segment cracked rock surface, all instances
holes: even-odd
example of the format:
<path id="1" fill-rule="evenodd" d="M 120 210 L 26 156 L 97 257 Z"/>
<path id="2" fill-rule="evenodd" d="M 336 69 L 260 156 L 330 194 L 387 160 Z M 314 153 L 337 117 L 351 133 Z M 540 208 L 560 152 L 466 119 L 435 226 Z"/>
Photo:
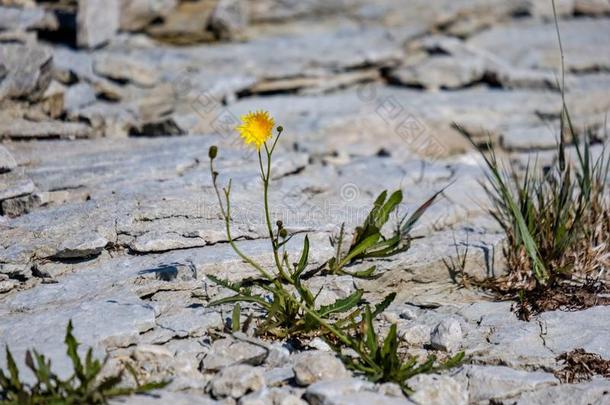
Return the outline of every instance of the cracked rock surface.
<path id="1" fill-rule="evenodd" d="M 443 263 L 469 244 L 466 272 L 477 278 L 502 274 L 502 232 L 487 213 L 480 158 L 453 125 L 457 122 L 476 143 L 490 141 L 518 166 L 534 155 L 547 162 L 558 132 L 562 100 L 557 85 L 559 57 L 550 1 L 451 0 L 425 1 L 304 0 L 92 1 L 64 2 L 0 1 L 0 346 L 8 345 L 23 369 L 24 352 L 31 347 L 48 356 L 61 376 L 72 370 L 63 345 L 65 326 L 71 318 L 82 350 L 91 345 L 99 358 L 109 354 L 111 368 L 127 362 L 152 380 L 170 379 L 172 383 L 152 396 L 134 396 L 114 402 L 134 404 L 481 404 L 582 404 L 610 402 L 610 380 L 599 378 L 576 384 L 563 384 L 553 375 L 559 355 L 579 347 L 610 360 L 610 306 L 574 312 L 551 311 L 525 322 L 517 319 L 509 302 L 495 301 L 484 292 L 457 288 Z M 212 275 L 234 281 L 253 279 L 258 273 L 238 258 L 228 244 L 208 170 L 208 147 L 219 145 L 219 183 L 232 179 L 233 233 L 243 251 L 267 267 L 274 264 L 263 216 L 262 191 L 255 153 L 242 147 L 233 129 L 242 113 L 267 109 L 286 130 L 276 152 L 270 196 L 272 215 L 296 235 L 286 247 L 296 257 L 306 233 L 311 243 L 310 266 L 316 268 L 335 253 L 328 240 L 344 222 L 349 231 L 362 222 L 380 191 L 401 188 L 405 196 L 401 212 L 411 211 L 437 191 L 450 185 L 417 225 L 411 250 L 378 262 L 379 279 L 359 281 L 346 276 L 316 276 L 306 281 L 323 306 L 363 288 L 366 301 L 378 302 L 390 291 L 398 295 L 376 324 L 383 331 L 394 322 L 406 353 L 424 358 L 430 353 L 443 357 L 464 350 L 468 362 L 447 372 L 416 376 L 407 383 L 416 392 L 407 399 L 394 384 L 374 384 L 347 370 L 322 339 L 313 339 L 303 347 L 225 331 L 233 306 L 207 307 L 208 302 L 229 294 L 206 277 Z M 558 1 L 559 22 L 566 56 L 566 98 L 577 131 L 605 142 L 605 120 L 610 107 L 610 6 L 607 1 Z M 259 310 L 244 303 L 241 322 Z M 67 28 L 58 15 L 71 16 L 79 23 Z"/>

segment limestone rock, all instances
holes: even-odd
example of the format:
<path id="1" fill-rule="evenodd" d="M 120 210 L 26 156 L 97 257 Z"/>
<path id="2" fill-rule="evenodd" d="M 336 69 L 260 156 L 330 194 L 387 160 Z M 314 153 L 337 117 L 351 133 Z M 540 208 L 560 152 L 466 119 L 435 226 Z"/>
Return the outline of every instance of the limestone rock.
<path id="1" fill-rule="evenodd" d="M 397 332 L 400 338 L 401 339 L 411 346 L 422 346 L 429 343 L 431 338 L 431 329 L 428 325 L 409 322 L 410 323 L 404 323 L 400 322 L 398 325 Z"/>
<path id="2" fill-rule="evenodd" d="M 68 114 L 73 113 L 82 108 L 94 103 L 96 99 L 96 95 L 94 90 L 89 84 L 85 83 L 78 83 L 78 84 L 68 87 L 65 92 L 64 97 L 64 107 Z"/>
<path id="3" fill-rule="evenodd" d="M 347 372 L 342 362 L 330 353 L 313 351 L 295 355 L 293 367 L 295 374 L 295 379 L 296 383 L 302 386 L 307 386 L 321 380 L 332 379 L 339 379 L 347 376 Z"/>
<path id="4" fill-rule="evenodd" d="M 77 40 L 78 46 L 86 48 L 95 48 L 106 43 L 112 39 L 116 33 L 119 27 L 119 0 L 78 0 L 77 27 Z"/>
<path id="5" fill-rule="evenodd" d="M 468 389 L 466 385 L 462 384 L 455 379 L 449 376 L 442 376 L 431 374 L 420 374 L 408 380 L 407 383 L 410 388 L 416 392 L 408 399 L 420 405 L 467 405 L 469 402 Z"/>
<path id="6" fill-rule="evenodd" d="M 210 392 L 216 397 L 224 398 L 229 397 L 237 399 L 250 392 L 259 390 L 266 384 L 263 376 L 262 369 L 247 365 L 235 365 L 221 370 L 218 375 L 211 380 L 209 388 Z"/>
<path id="7" fill-rule="evenodd" d="M 165 17 L 162 24 L 150 26 L 146 31 L 155 38 L 170 43 L 182 45 L 211 41 L 214 37 L 212 33 L 207 30 L 209 19 L 215 7 L 215 1 L 198 0 L 190 2 L 180 2 L 177 7 Z"/>
<path id="8" fill-rule="evenodd" d="M 0 82 L 0 100 L 7 98 L 23 98 L 34 101 L 40 99 L 51 81 L 53 65 L 53 57 L 51 52 L 46 48 L 39 45 L 25 45 L 9 43 L 0 43 L 0 65 L 3 65 L 5 70 L 4 77 Z"/>
<path id="9" fill-rule="evenodd" d="M 12 172 L 0 174 L 0 201 L 29 194 L 33 192 L 36 187 L 30 178 L 26 177 L 23 173 L 14 171 Z"/>
<path id="10" fill-rule="evenodd" d="M 449 352 L 453 352 L 459 348 L 463 336 L 460 324 L 456 319 L 448 318 L 440 322 L 434 329 L 431 334 L 431 345 L 435 348 Z"/>
<path id="11" fill-rule="evenodd" d="M 58 28 L 58 21 L 53 15 L 38 7 L 7 7 L 0 5 L 0 31 L 11 30 L 25 31 L 35 29 L 47 29 L 51 30 Z"/>
<path id="12" fill-rule="evenodd" d="M 572 312 L 554 311 L 543 313 L 540 317 L 540 325 L 542 336 L 547 347 L 556 353 L 561 353 L 568 352 L 576 348 L 582 348 L 589 352 L 596 353 L 605 358 L 610 358 L 610 341 L 604 337 L 610 334 L 610 325 L 605 321 L 610 315 L 610 307 L 606 306 L 595 306 L 585 310 Z"/>
<path id="13" fill-rule="evenodd" d="M 558 381 L 552 374 L 543 372 L 530 372 L 512 369 L 507 367 L 499 366 L 466 366 L 463 371 L 468 378 L 469 396 L 471 402 L 488 401 L 488 400 L 505 398 L 513 396 L 521 392 L 530 391 L 544 387 L 558 384 Z"/>
<path id="14" fill-rule="evenodd" d="M 309 386 L 305 392 L 305 396 L 310 403 L 319 404 L 329 404 L 334 403 L 335 398 L 357 393 L 372 389 L 372 383 L 359 379 L 345 378 L 331 379 L 326 381 L 322 380 L 314 383 Z"/>
<path id="15" fill-rule="evenodd" d="M 9 151 L 2 145 L 0 145 L 0 173 L 8 172 L 16 168 L 17 164 L 15 160 Z"/>
<path id="16" fill-rule="evenodd" d="M 22 119 L 16 119 L 7 123 L 0 123 L 0 138 L 23 139 L 51 139 L 55 138 L 70 139 L 85 138 L 90 137 L 92 133 L 90 127 L 82 123 L 57 121 L 46 121 L 38 122 Z"/>
<path id="17" fill-rule="evenodd" d="M 133 82 L 138 85 L 146 87 L 152 87 L 160 80 L 159 71 L 145 62 L 129 56 L 111 53 L 103 53 L 95 57 L 93 66 L 94 72 L 100 75 L 116 80 Z"/>
<path id="18" fill-rule="evenodd" d="M 243 0 L 219 0 L 214 10 L 210 16 L 209 27 L 215 34 L 217 38 L 224 40 L 232 40 L 240 38 L 247 26 L 248 22 L 248 3 Z"/>
<path id="19" fill-rule="evenodd" d="M 103 237 L 94 233 L 84 233 L 84 232 L 72 236 L 68 239 L 64 240 L 59 247 L 55 257 L 62 259 L 86 258 L 100 254 L 109 242 Z"/>
<path id="20" fill-rule="evenodd" d="M 155 19 L 167 15 L 177 4 L 178 0 L 120 0 L 120 26 L 121 30 L 132 31 L 138 31 L 143 29 Z"/>
<path id="21" fill-rule="evenodd" d="M 227 339 L 216 340 L 213 344 L 210 353 L 205 356 L 201 362 L 201 366 L 202 370 L 218 370 L 231 365 L 238 364 L 247 364 L 255 366 L 260 365 L 266 358 L 268 354 L 268 350 L 264 346 L 255 345 L 251 343 L 243 341 L 237 341 L 228 337 Z"/>
<path id="22" fill-rule="evenodd" d="M 481 80 L 486 72 L 485 66 L 482 60 L 474 58 L 465 59 L 448 56 L 435 56 L 413 66 L 400 68 L 391 72 L 390 76 L 392 80 L 402 84 L 414 86 L 421 86 L 428 89 L 438 90 L 440 88 L 453 89 L 466 86 Z"/>

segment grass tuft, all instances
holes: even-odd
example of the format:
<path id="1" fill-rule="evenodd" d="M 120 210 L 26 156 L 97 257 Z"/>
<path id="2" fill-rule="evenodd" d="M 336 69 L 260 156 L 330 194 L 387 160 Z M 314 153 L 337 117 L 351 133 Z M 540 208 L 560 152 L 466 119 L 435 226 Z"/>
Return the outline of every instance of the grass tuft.
<path id="1" fill-rule="evenodd" d="M 72 333 L 73 329 L 71 320 L 67 327 L 65 339 L 67 354 L 71 360 L 73 368 L 73 373 L 68 379 L 63 379 L 54 373 L 51 366 L 51 361 L 35 350 L 26 351 L 25 363 L 35 376 L 36 382 L 32 384 L 21 382 L 20 373 L 10 350 L 6 346 L 7 371 L 0 369 L 0 404 L 24 404 L 33 405 L 56 404 L 107 404 L 109 399 L 145 392 L 165 387 L 169 382 L 150 383 L 140 384 L 134 371 L 128 367 L 129 372 L 133 374 L 137 387 L 122 387 L 124 370 L 115 375 L 102 378 L 101 373 L 108 359 L 101 361 L 93 358 L 92 349 L 88 349 L 84 359 L 80 358 L 77 351 L 79 344 Z"/>

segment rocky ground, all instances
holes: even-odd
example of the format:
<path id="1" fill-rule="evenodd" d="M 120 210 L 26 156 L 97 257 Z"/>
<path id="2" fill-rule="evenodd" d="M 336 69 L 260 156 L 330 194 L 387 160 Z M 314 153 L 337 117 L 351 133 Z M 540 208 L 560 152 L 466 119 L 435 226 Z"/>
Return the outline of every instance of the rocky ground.
<path id="1" fill-rule="evenodd" d="M 79 341 L 111 356 L 111 366 L 128 361 L 150 379 L 173 379 L 157 398 L 142 396 L 125 399 L 124 403 L 323 404 L 610 403 L 610 380 L 599 378 L 576 384 L 562 384 L 555 376 L 561 354 L 579 347 L 610 360 L 610 308 L 600 306 L 577 312 L 548 311 L 528 322 L 517 320 L 509 302 L 498 302 L 484 292 L 460 288 L 452 282 L 443 261 L 469 245 L 467 272 L 479 277 L 502 273 L 501 232 L 485 211 L 480 161 L 453 124 L 458 122 L 475 141 L 490 140 L 517 165 L 536 153 L 544 161 L 555 145 L 561 102 L 558 86 L 559 53 L 549 1 L 328 1 L 80 1 L 38 2 L 3 0 L 0 13 L 0 344 L 8 344 L 19 360 L 31 346 L 50 356 L 59 373 L 70 371 L 63 343 L 64 326 L 72 318 Z M 466 364 L 441 375 L 421 375 L 408 382 L 416 393 L 407 400 L 392 384 L 374 385 L 347 371 L 319 338 L 309 342 L 309 351 L 296 350 L 284 342 L 263 341 L 248 335 L 222 333 L 232 307 L 208 308 L 206 299 L 228 294 L 207 279 L 208 273 L 238 281 L 257 274 L 238 259 L 227 243 L 208 171 L 207 147 L 219 144 L 220 182 L 233 178 L 234 231 L 243 250 L 263 262 L 272 264 L 263 220 L 260 180 L 253 154 L 241 146 L 233 129 L 240 115 L 254 109 L 267 109 L 286 130 L 276 155 L 272 192 L 273 218 L 280 218 L 296 236 L 290 250 L 298 251 L 305 231 L 312 241 L 312 266 L 333 255 L 328 240 L 344 221 L 350 229 L 362 221 L 377 194 L 384 189 L 403 188 L 407 211 L 450 183 L 441 200 L 427 212 L 415 233 L 424 236 L 407 252 L 378 263 L 382 278 L 367 282 L 344 276 L 313 277 L 308 283 L 323 288 L 320 300 L 330 302 L 363 287 L 370 303 L 395 290 L 399 296 L 381 318 L 380 329 L 396 322 L 404 346 L 414 356 L 467 352 Z M 567 99 L 578 130 L 602 141 L 610 97 L 610 2 L 603 0 L 561 0 L 558 5 L 565 54 Z M 244 319 L 253 308 L 244 307 Z"/>

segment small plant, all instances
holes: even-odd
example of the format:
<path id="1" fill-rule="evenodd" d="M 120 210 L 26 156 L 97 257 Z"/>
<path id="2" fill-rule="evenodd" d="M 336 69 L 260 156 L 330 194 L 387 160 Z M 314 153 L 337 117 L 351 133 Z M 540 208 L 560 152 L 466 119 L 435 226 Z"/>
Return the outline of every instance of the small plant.
<path id="1" fill-rule="evenodd" d="M 314 293 L 303 284 L 303 274 L 307 267 L 309 256 L 309 239 L 305 236 L 301 255 L 298 262 L 292 263 L 286 250 L 286 245 L 291 238 L 281 221 L 276 221 L 274 226 L 269 212 L 268 192 L 271 175 L 272 154 L 283 131 L 282 127 L 277 127 L 277 134 L 270 148 L 267 143 L 271 137 L 275 121 L 265 112 L 256 112 L 243 116 L 243 123 L 238 129 L 246 144 L 253 144 L 257 149 L 263 192 L 264 213 L 271 244 L 276 272 L 269 271 L 242 252 L 235 242 L 231 234 L 231 203 L 230 198 L 231 182 L 221 191 L 217 184 L 218 173 L 214 170 L 214 161 L 218 153 L 217 146 L 212 146 L 209 151 L 210 164 L 213 186 L 219 201 L 221 214 L 224 219 L 227 236 L 230 244 L 239 257 L 259 272 L 263 280 L 255 283 L 263 293 L 254 293 L 251 288 L 211 276 L 211 280 L 235 292 L 233 296 L 211 302 L 212 306 L 229 303 L 248 302 L 256 304 L 267 312 L 265 320 L 258 328 L 260 334 L 269 334 L 282 338 L 315 331 L 320 328 L 319 319 L 326 319 L 331 316 L 352 310 L 358 305 L 362 297 L 362 291 L 358 290 L 348 297 L 337 301 L 331 305 L 316 308 L 316 299 L 319 292 Z"/>
<path id="2" fill-rule="evenodd" d="M 469 278 L 465 272 L 469 251 L 469 237 L 467 232 L 466 237 L 465 247 L 462 251 L 459 246 L 454 234 L 453 236 L 453 240 L 455 248 L 455 256 L 448 259 L 443 259 L 443 262 L 449 273 L 451 280 L 455 283 L 467 288 L 469 287 Z"/>
<path id="3" fill-rule="evenodd" d="M 217 183 L 218 175 L 213 165 L 218 153 L 217 146 L 212 146 L 208 152 L 213 186 L 217 196 L 229 243 L 237 254 L 260 274 L 263 280 L 254 283 L 262 292 L 254 293 L 252 288 L 213 277 L 211 280 L 233 291 L 236 295 L 211 302 L 210 306 L 238 302 L 252 302 L 264 309 L 267 314 L 265 320 L 259 327 L 261 333 L 269 333 L 279 338 L 312 332 L 320 332 L 320 320 L 355 310 L 362 298 L 363 291 L 357 290 L 349 296 L 327 306 L 317 307 L 316 299 L 321 291 L 314 292 L 307 288 L 304 282 L 304 273 L 307 268 L 310 248 L 308 236 L 304 238 L 302 251 L 298 262 L 292 262 L 286 250 L 286 245 L 294 235 L 289 235 L 281 220 L 273 222 L 269 210 L 268 193 L 271 177 L 272 157 L 283 130 L 281 126 L 276 128 L 277 134 L 270 144 L 275 123 L 267 112 L 253 112 L 242 117 L 242 123 L 237 129 L 246 143 L 256 147 L 263 189 L 264 214 L 276 271 L 269 271 L 242 252 L 231 235 L 231 181 L 221 191 Z M 349 273 L 343 268 L 357 261 L 372 258 L 387 257 L 408 250 L 412 238 L 409 234 L 413 226 L 438 195 L 437 193 L 411 215 L 400 221 L 392 237 L 386 238 L 380 231 L 402 201 L 402 192 L 398 190 L 387 197 L 387 190 L 381 193 L 362 226 L 357 228 L 352 242 L 346 253 L 341 248 L 344 236 L 344 225 L 336 242 L 336 256 L 325 263 L 322 267 L 333 273 L 346 274 L 361 277 L 371 277 L 376 267 L 360 272 Z"/>
<path id="4" fill-rule="evenodd" d="M 597 297 L 597 293 L 609 290 L 599 276 L 610 266 L 610 201 L 607 190 L 610 170 L 610 155 L 604 147 L 596 159 L 589 146 L 589 139 L 585 136 L 581 144 L 572 123 L 565 99 L 563 52 L 555 5 L 552 1 L 562 64 L 560 131 L 556 157 L 550 166 L 540 170 L 536 163 L 529 162 L 523 175 L 513 169 L 508 170 L 499 162 L 491 145 L 479 149 L 489 170 L 487 191 L 493 206 L 490 212 L 506 234 L 506 246 L 504 251 L 509 271 L 508 276 L 492 283 L 494 290 L 519 298 L 519 314 L 525 320 L 532 313 L 563 307 L 578 308 L 610 303 L 607 297 Z M 577 161 L 568 158 L 568 137 Z M 457 124 L 457 129 L 466 134 Z"/>
<path id="5" fill-rule="evenodd" d="M 395 212 L 404 197 L 401 190 L 394 191 L 388 199 L 386 190 L 381 193 L 375 201 L 372 209 L 362 225 L 356 228 L 351 244 L 346 252 L 341 251 L 344 239 L 344 224 L 342 224 L 338 237 L 331 240 L 331 244 L 336 247 L 336 254 L 325 265 L 332 274 L 347 274 L 355 277 L 370 278 L 375 273 L 376 267 L 372 266 L 360 272 L 348 272 L 345 267 L 358 261 L 392 256 L 406 251 L 410 248 L 413 238 L 410 233 L 413 227 L 424 213 L 433 203 L 443 190 L 437 192 L 409 216 L 405 215 L 396 225 L 393 235 L 387 239 L 380 231 L 388 221 L 391 213 Z"/>
<path id="6" fill-rule="evenodd" d="M 464 353 L 459 353 L 439 365 L 436 361 L 436 357 L 432 355 L 428 357 L 426 361 L 421 363 L 414 357 L 409 357 L 405 361 L 399 353 L 399 348 L 396 324 L 392 324 L 384 339 L 380 340 L 375 331 L 372 320 L 384 309 L 376 308 L 374 312 L 366 305 L 362 319 L 355 329 L 357 334 L 348 338 L 349 342 L 347 346 L 355 352 L 358 356 L 351 356 L 343 354 L 340 348 L 336 349 L 348 368 L 364 374 L 373 382 L 393 382 L 399 385 L 407 396 L 413 393 L 406 383 L 409 378 L 419 374 L 441 371 L 458 365 L 463 359 Z"/>
<path id="7" fill-rule="evenodd" d="M 321 291 L 313 292 L 304 284 L 305 272 L 308 266 L 310 246 L 309 239 L 305 236 L 299 260 L 293 263 L 286 251 L 286 245 L 293 235 L 289 235 L 281 220 L 273 222 L 269 212 L 268 193 L 271 176 L 272 156 L 284 128 L 277 127 L 277 135 L 269 146 L 267 142 L 272 138 L 274 120 L 265 112 L 254 112 L 241 117 L 243 122 L 237 129 L 246 143 L 254 146 L 257 151 L 263 190 L 264 215 L 274 260 L 274 270 L 268 270 L 241 251 L 231 234 L 231 181 L 221 190 L 217 183 L 218 175 L 213 165 L 218 153 L 217 146 L 209 148 L 210 168 L 213 187 L 217 196 L 229 243 L 238 256 L 258 272 L 261 279 L 251 281 L 248 285 L 232 282 L 209 276 L 212 281 L 234 292 L 232 296 L 209 302 L 211 306 L 236 302 L 232 315 L 232 331 L 239 331 L 239 302 L 250 302 L 265 311 L 265 318 L 258 326 L 257 333 L 281 338 L 320 335 L 340 352 L 344 348 L 351 349 L 355 356 L 351 357 L 341 356 L 349 366 L 365 374 L 375 381 L 392 381 L 400 384 L 408 392 L 405 382 L 410 376 L 423 372 L 433 371 L 459 362 L 463 355 L 459 355 L 444 365 L 436 366 L 434 357 L 420 366 L 414 359 L 403 362 L 399 356 L 395 325 L 382 345 L 378 345 L 376 335 L 372 328 L 372 320 L 388 307 L 395 297 L 395 293 L 389 294 L 373 311 L 367 306 L 361 306 L 363 291 L 357 290 L 347 297 L 325 306 L 316 305 L 316 300 Z M 344 268 L 358 261 L 395 255 L 408 249 L 412 239 L 410 232 L 415 224 L 440 193 L 434 195 L 411 215 L 400 220 L 392 236 L 387 238 L 380 232 L 402 200 L 402 191 L 397 191 L 389 195 L 385 190 L 376 200 L 371 211 L 362 226 L 358 227 L 347 251 L 343 250 L 344 225 L 335 241 L 336 255 L 319 268 L 310 271 L 310 275 L 323 270 L 337 274 L 349 274 L 356 277 L 369 277 L 373 275 L 375 266 L 362 272 L 349 272 Z"/>
<path id="8" fill-rule="evenodd" d="M 62 379 L 52 371 L 51 362 L 43 355 L 34 350 L 26 352 L 25 363 L 35 376 L 37 382 L 31 385 L 21 381 L 18 368 L 8 347 L 6 347 L 6 354 L 8 371 L 0 370 L 0 403 L 5 404 L 33 405 L 56 404 L 105 404 L 112 398 L 139 393 L 143 393 L 166 386 L 167 382 L 140 384 L 132 369 L 128 369 L 133 375 L 138 387 L 133 388 L 120 386 L 123 379 L 123 371 L 116 375 L 102 378 L 100 374 L 108 359 L 101 361 L 93 358 L 92 349 L 88 349 L 84 361 L 79 356 L 77 352 L 79 344 L 72 333 L 73 328 L 71 320 L 67 327 L 65 341 L 67 348 L 67 354 L 71 360 L 74 372 L 68 379 Z"/>

